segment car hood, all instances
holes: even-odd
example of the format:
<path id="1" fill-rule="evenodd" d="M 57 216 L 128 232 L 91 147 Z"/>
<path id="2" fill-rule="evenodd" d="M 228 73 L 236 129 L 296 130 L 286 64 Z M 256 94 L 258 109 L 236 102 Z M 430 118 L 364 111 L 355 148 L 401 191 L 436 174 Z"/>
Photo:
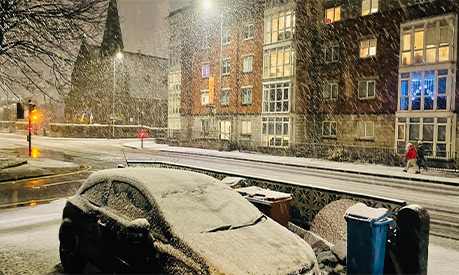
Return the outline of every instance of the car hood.
<path id="1" fill-rule="evenodd" d="M 318 267 L 315 255 L 311 247 L 303 240 L 298 236 L 278 224 L 271 219 L 267 219 L 254 225 L 236 229 L 211 232 L 193 233 L 184 231 L 182 232 L 174 232 L 186 243 L 191 247 L 194 252 L 204 259 L 209 266 L 211 271 L 213 270 L 217 273 L 230 274 L 294 274 L 311 272 L 312 273 L 317 272 Z"/>

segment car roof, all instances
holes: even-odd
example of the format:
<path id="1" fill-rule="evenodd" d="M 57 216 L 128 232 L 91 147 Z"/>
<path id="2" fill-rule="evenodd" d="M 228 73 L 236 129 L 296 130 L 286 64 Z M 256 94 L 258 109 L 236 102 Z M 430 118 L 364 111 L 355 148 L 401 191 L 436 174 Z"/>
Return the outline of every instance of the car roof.
<path id="1" fill-rule="evenodd" d="M 141 190 L 162 212 L 166 221 L 177 230 L 183 230 L 195 232 L 207 231 L 223 225 L 238 225 L 253 221 L 261 215 L 258 209 L 232 189 L 218 180 L 209 176 L 193 172 L 173 169 L 157 168 L 139 168 L 112 169 L 95 172 L 89 179 L 84 189 L 102 180 L 107 179 L 125 181 Z"/>
<path id="2" fill-rule="evenodd" d="M 232 230 L 211 230 L 225 225 L 233 225 L 237 226 L 252 222 L 261 216 L 261 212 L 237 192 L 218 180 L 209 176 L 183 170 L 156 168 L 125 168 L 106 170 L 93 173 L 85 185 L 79 192 L 100 181 L 108 179 L 125 181 L 135 186 L 140 190 L 158 207 L 172 234 L 182 240 L 199 255 L 204 258 L 215 273 L 266 274 L 270 273 L 283 274 L 296 273 L 300 270 L 308 270 L 314 267 L 315 259 L 314 253 L 309 245 L 296 235 L 269 218 L 252 226 L 242 227 Z"/>

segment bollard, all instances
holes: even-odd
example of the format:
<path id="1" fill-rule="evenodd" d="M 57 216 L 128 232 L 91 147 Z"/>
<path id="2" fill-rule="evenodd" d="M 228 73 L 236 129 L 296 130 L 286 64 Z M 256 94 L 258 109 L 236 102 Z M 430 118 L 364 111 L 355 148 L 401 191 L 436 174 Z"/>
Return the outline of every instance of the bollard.
<path id="1" fill-rule="evenodd" d="M 410 205 L 400 209 L 396 216 L 397 226 L 397 230 L 395 238 L 395 253 L 396 261 L 401 273 L 406 274 L 419 274 L 423 275 L 427 274 L 428 251 L 430 218 L 427 210 L 417 205 Z"/>

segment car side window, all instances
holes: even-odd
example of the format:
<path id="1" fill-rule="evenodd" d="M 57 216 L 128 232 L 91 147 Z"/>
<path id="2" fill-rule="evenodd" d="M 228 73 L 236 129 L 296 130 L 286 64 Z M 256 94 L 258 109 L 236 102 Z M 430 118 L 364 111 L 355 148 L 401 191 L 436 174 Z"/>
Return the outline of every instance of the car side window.
<path id="1" fill-rule="evenodd" d="M 108 182 L 104 181 L 97 183 L 89 188 L 83 191 L 81 195 L 83 197 L 87 199 L 93 204 L 98 206 L 102 206 L 106 204 L 108 196 L 109 186 Z"/>
<path id="2" fill-rule="evenodd" d="M 131 218 L 142 218 L 146 217 L 146 215 L 152 208 L 151 204 L 145 196 L 136 188 L 126 183 L 118 181 L 113 181 L 111 190 L 107 206 Z"/>

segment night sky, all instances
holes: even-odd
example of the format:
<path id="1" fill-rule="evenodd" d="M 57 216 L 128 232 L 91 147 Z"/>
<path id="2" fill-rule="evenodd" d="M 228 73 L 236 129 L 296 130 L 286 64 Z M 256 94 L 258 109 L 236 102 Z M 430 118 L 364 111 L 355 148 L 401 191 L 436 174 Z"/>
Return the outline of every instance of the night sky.
<path id="1" fill-rule="evenodd" d="M 125 50 L 133 52 L 139 52 L 146 54 L 167 57 L 168 33 L 168 23 L 166 19 L 170 11 L 178 9 L 188 4 L 190 0 L 119 0 L 118 6 L 121 22 L 122 33 L 124 42 Z"/>

